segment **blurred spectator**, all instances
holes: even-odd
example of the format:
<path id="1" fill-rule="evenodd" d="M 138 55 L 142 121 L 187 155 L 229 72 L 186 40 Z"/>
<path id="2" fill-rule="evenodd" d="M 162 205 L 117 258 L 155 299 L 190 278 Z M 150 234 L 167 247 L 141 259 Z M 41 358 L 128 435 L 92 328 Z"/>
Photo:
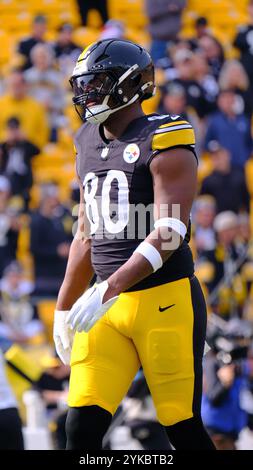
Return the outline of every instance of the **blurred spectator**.
<path id="1" fill-rule="evenodd" d="M 211 35 L 211 32 L 209 28 L 208 19 L 205 17 L 199 17 L 195 20 L 194 27 L 194 36 L 189 39 L 189 42 L 191 46 L 191 49 L 195 51 L 199 47 L 198 40 L 202 37 L 207 35 Z"/>
<path id="2" fill-rule="evenodd" d="M 195 74 L 195 78 L 202 88 L 204 93 L 204 97 L 208 105 L 208 112 L 214 111 L 216 108 L 216 101 L 219 91 L 219 87 L 215 77 L 211 74 L 209 65 L 205 56 L 201 52 L 196 52 L 193 57 L 194 63 Z"/>
<path id="3" fill-rule="evenodd" d="M 78 57 L 81 52 L 80 48 L 73 40 L 73 25 L 65 23 L 60 26 L 58 30 L 58 34 L 55 43 L 53 44 L 53 48 L 55 55 L 55 57 L 58 63 L 59 68 L 64 77 L 67 78 L 71 75 L 73 70 L 73 66 Z"/>
<path id="4" fill-rule="evenodd" d="M 39 209 L 34 212 L 32 216 L 31 227 L 31 252 L 34 258 L 35 278 L 35 294 L 39 296 L 57 296 L 65 272 L 72 236 L 71 232 L 72 226 L 72 219 L 67 209 L 59 203 L 58 187 L 52 184 L 48 184 L 43 187 L 40 205 Z"/>
<path id="5" fill-rule="evenodd" d="M 233 316 L 231 315 L 241 316 L 245 300 L 247 293 L 240 274 L 241 269 L 244 261 L 246 261 L 245 252 L 242 246 L 238 241 L 238 216 L 231 211 L 225 211 L 220 213 L 215 217 L 213 226 L 217 237 L 217 243 L 213 250 L 203 251 L 200 258 L 199 263 L 205 263 L 206 270 L 208 268 L 208 277 L 205 281 L 209 294 L 209 302 L 214 312 L 226 318 Z"/>
<path id="6" fill-rule="evenodd" d="M 149 21 L 149 31 L 152 40 L 151 49 L 151 55 L 155 64 L 160 59 L 166 56 L 167 41 L 173 41 L 176 39 L 181 28 L 181 18 L 182 12 L 186 4 L 186 0 L 146 0 L 146 11 Z"/>
<path id="7" fill-rule="evenodd" d="M 113 20 L 108 20 L 105 24 L 99 38 L 100 40 L 104 40 L 112 38 L 121 39 L 125 39 L 125 27 L 123 22 L 118 20 L 115 20 L 111 19 Z"/>
<path id="8" fill-rule="evenodd" d="M 184 119 L 188 120 L 186 107 L 187 103 L 185 90 L 182 85 L 172 82 L 162 88 L 162 99 L 161 106 L 159 110 L 160 114 L 165 114 L 180 115 Z"/>
<path id="9" fill-rule="evenodd" d="M 196 201 L 193 208 L 194 237 L 195 248 L 199 257 L 204 251 L 214 250 L 216 245 L 216 240 L 215 233 L 213 227 L 213 221 L 216 214 L 216 206 L 215 201 L 212 197 L 206 196 L 199 196 Z"/>
<path id="10" fill-rule="evenodd" d="M 18 412 L 16 400 L 9 384 L 5 372 L 5 364 L 4 357 L 0 349 L 0 398 L 1 396 L 0 405 L 0 433 L 1 437 L 0 442 L 0 450 L 24 450 L 24 443 L 22 433 L 22 425 L 20 417 Z"/>
<path id="11" fill-rule="evenodd" d="M 13 117 L 7 121 L 7 132 L 6 141 L 0 144 L 0 173 L 4 175 L 9 179 L 11 186 L 11 191 L 13 195 L 20 195 L 24 200 L 26 209 L 28 208 L 29 196 L 29 191 L 32 185 L 33 181 L 31 163 L 32 158 L 39 153 L 39 148 L 24 138 L 24 136 L 20 128 L 20 122 L 17 118 Z"/>
<path id="12" fill-rule="evenodd" d="M 0 176 L 0 278 L 1 278 L 3 271 L 8 264 L 16 258 L 16 254 L 18 235 L 20 227 L 17 212 L 11 208 L 10 201 L 10 184 L 8 179 L 4 176 Z"/>
<path id="13" fill-rule="evenodd" d="M 239 50 L 241 55 L 240 59 L 247 73 L 249 78 L 252 91 L 253 91 L 253 78 L 252 80 L 253 74 L 253 0 L 249 0 L 248 9 L 249 23 L 246 25 L 240 26 L 238 33 L 235 38 L 234 42 L 234 46 Z"/>
<path id="14" fill-rule="evenodd" d="M 204 391 L 202 403 L 202 414 L 203 420 L 218 450 L 231 450 L 236 449 L 236 441 L 241 430 L 247 426 L 248 420 L 247 411 L 248 397 L 250 393 L 249 386 L 249 382 L 252 377 L 252 362 L 251 355 L 252 333 L 252 324 L 248 321 L 242 320 L 238 318 L 233 318 L 227 322 L 223 322 L 214 315 L 210 315 L 207 330 L 207 339 L 212 348 L 205 358 L 204 367 Z"/>
<path id="15" fill-rule="evenodd" d="M 220 42 L 214 37 L 210 35 L 205 35 L 199 38 L 198 45 L 201 51 L 202 51 L 206 58 L 210 67 L 211 73 L 217 80 L 222 66 L 224 62 L 224 53 L 223 48 Z"/>
<path id="16" fill-rule="evenodd" d="M 237 166 L 243 168 L 246 162 L 250 156 L 252 151 L 251 121 L 245 114 L 238 114 L 236 107 L 236 98 L 234 90 L 223 90 L 219 92 L 218 101 L 218 111 L 213 114 L 210 118 L 207 126 L 206 141 L 206 149 L 210 141 L 214 140 L 229 151 L 231 155 L 231 162 L 233 166 Z"/>
<path id="17" fill-rule="evenodd" d="M 209 352 L 204 363 L 204 390 L 202 404 L 202 416 L 204 424 L 208 431 L 215 445 L 218 450 L 236 450 L 235 443 L 241 430 L 247 425 L 247 413 L 240 407 L 240 397 L 242 392 L 246 387 L 246 380 L 247 376 L 245 372 L 237 371 L 236 363 L 223 364 L 218 360 L 214 352 Z"/>
<path id="18" fill-rule="evenodd" d="M 242 244 L 247 244 L 249 243 L 251 238 L 250 221 L 249 215 L 245 213 L 241 213 L 243 214 L 239 214 L 238 220 L 239 228 L 239 232 L 238 237 Z"/>
<path id="19" fill-rule="evenodd" d="M 186 94 L 187 100 L 187 106 L 193 108 L 196 112 L 199 117 L 202 118 L 209 112 L 209 105 L 205 98 L 203 89 L 201 85 L 196 81 L 195 67 L 194 54 L 190 50 L 186 49 L 177 50 L 173 57 L 173 60 L 177 74 L 177 78 L 174 79 L 173 82 L 181 85 L 184 89 Z"/>
<path id="20" fill-rule="evenodd" d="M 87 19 L 89 10 L 93 9 L 97 10 L 100 14 L 103 24 L 104 22 L 105 24 L 108 19 L 107 2 L 107 0 L 84 0 L 86 1 L 81 0 L 77 0 L 77 2 L 79 7 L 82 23 L 85 27 L 87 23 Z"/>
<path id="21" fill-rule="evenodd" d="M 196 38 L 199 39 L 204 36 L 209 34 L 210 33 L 209 28 L 208 21 L 206 17 L 198 17 L 195 22 L 195 30 Z"/>
<path id="22" fill-rule="evenodd" d="M 219 86 L 221 90 L 231 89 L 235 91 L 236 95 L 235 96 L 236 100 L 235 105 L 238 114 L 246 113 L 250 118 L 252 114 L 252 107 L 253 103 L 252 98 L 252 94 L 249 88 L 249 80 L 244 68 L 240 62 L 234 59 L 235 60 L 227 60 L 224 64 L 221 70 L 219 80 Z"/>
<path id="23" fill-rule="evenodd" d="M 48 124 L 45 112 L 43 106 L 33 98 L 28 95 L 27 84 L 25 80 L 24 75 L 20 70 L 13 70 L 7 78 L 8 91 L 4 95 L 0 97 L 0 107 L 1 111 L 0 116 L 0 140 L 3 141 L 7 137 L 5 136 L 6 126 L 8 119 L 14 116 L 18 118 L 20 122 L 22 131 L 23 131 L 26 139 L 27 139 L 40 148 L 44 146 L 48 141 Z"/>
<path id="24" fill-rule="evenodd" d="M 80 202 L 80 189 L 78 181 L 75 179 L 71 182 L 70 187 L 70 197 L 71 205 L 74 206 Z"/>
<path id="25" fill-rule="evenodd" d="M 24 72 L 25 79 L 28 85 L 30 94 L 39 102 L 43 105 L 48 113 L 48 118 L 51 129 L 51 141 L 57 141 L 57 128 L 64 124 L 64 119 L 63 115 L 65 103 L 63 84 L 63 78 L 60 72 L 54 68 L 54 54 L 52 48 L 46 44 L 38 44 L 31 50 L 31 59 L 33 66 Z"/>
<path id="26" fill-rule="evenodd" d="M 201 194 L 207 194 L 213 196 L 216 202 L 217 213 L 229 210 L 237 213 L 241 211 L 249 211 L 249 195 L 246 184 L 244 172 L 244 169 L 232 165 L 229 151 L 223 147 L 216 141 L 210 141 L 208 145 L 208 150 L 212 157 L 213 169 L 212 173 L 203 180 L 201 190 Z"/>
<path id="27" fill-rule="evenodd" d="M 25 278 L 23 270 L 19 263 L 13 261 L 10 265 L 5 268 L 2 279 L 0 283 L 0 292 L 1 296 L 0 313 L 1 320 L 0 323 L 0 333 L 1 341 L 30 344 L 34 340 L 36 341 L 43 332 L 44 328 L 37 316 L 35 309 L 31 304 L 30 295 L 34 288 L 33 283 L 29 281 Z"/>
<path id="28" fill-rule="evenodd" d="M 179 74 L 174 64 L 173 59 L 177 52 L 183 50 L 183 51 L 187 50 L 191 52 L 191 45 L 189 41 L 184 39 L 178 39 L 175 43 L 170 45 L 166 50 L 166 56 L 158 60 L 156 64 L 156 83 L 159 85 L 163 85 L 167 79 L 167 83 L 168 82 L 177 78 L 178 78 Z M 158 74 L 160 70 L 164 71 L 164 76 L 162 81 L 159 80 Z"/>
<path id="29" fill-rule="evenodd" d="M 32 25 L 32 29 L 31 36 L 27 38 L 22 40 L 19 44 L 17 49 L 18 53 L 22 55 L 24 59 L 24 69 L 28 68 L 32 66 L 30 55 L 32 48 L 39 43 L 45 42 L 45 36 L 47 28 L 47 21 L 45 16 L 41 15 L 37 15 L 34 19 Z"/>

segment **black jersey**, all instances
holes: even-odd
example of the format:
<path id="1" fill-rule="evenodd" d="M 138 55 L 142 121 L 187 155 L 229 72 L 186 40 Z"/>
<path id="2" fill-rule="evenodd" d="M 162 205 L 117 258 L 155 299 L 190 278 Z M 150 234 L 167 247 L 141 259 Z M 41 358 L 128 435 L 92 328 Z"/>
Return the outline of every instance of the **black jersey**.
<path id="1" fill-rule="evenodd" d="M 75 143 L 77 154 L 77 173 L 83 185 L 86 214 L 89 220 L 90 227 L 92 263 L 99 282 L 106 279 L 127 261 L 137 247 L 154 228 L 152 206 L 154 201 L 152 177 L 149 166 L 151 161 L 160 152 L 170 148 L 183 147 L 188 148 L 195 153 L 194 148 L 195 141 L 194 132 L 190 124 L 179 116 L 158 115 L 154 114 L 133 120 L 119 139 L 108 142 L 102 137 L 101 126 L 85 123 L 79 130 L 76 136 Z M 138 290 L 151 287 L 192 275 L 194 270 L 192 256 L 188 243 L 190 236 L 190 222 L 187 233 L 182 244 L 164 264 L 161 268 L 131 288 L 131 290 Z"/>

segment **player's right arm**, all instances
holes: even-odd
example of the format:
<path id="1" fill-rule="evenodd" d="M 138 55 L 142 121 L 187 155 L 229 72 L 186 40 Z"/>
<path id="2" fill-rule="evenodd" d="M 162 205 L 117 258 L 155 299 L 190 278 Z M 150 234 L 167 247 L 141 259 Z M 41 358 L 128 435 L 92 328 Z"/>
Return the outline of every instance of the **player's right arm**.
<path id="1" fill-rule="evenodd" d="M 83 189 L 80 182 L 80 200 L 78 216 L 78 225 L 77 232 L 72 242 L 69 255 L 65 276 L 59 292 L 56 307 L 54 321 L 54 338 L 56 350 L 63 363 L 67 364 L 70 362 L 70 358 L 73 336 L 73 332 L 65 322 L 67 314 L 75 302 L 87 288 L 92 278 L 94 273 L 91 261 L 91 252 L 90 239 L 85 233 L 84 208 Z"/>

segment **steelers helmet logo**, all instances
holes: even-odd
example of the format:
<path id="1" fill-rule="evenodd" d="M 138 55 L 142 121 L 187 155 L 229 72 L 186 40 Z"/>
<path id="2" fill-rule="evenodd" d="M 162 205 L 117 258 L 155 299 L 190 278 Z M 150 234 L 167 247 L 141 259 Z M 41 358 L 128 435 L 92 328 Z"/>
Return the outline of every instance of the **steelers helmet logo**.
<path id="1" fill-rule="evenodd" d="M 132 164 L 130 163 L 135 163 L 138 159 L 140 155 L 140 150 L 138 146 L 138 145 L 133 143 L 126 146 L 126 147 L 124 150 L 123 157 L 125 161 L 126 162 Z"/>

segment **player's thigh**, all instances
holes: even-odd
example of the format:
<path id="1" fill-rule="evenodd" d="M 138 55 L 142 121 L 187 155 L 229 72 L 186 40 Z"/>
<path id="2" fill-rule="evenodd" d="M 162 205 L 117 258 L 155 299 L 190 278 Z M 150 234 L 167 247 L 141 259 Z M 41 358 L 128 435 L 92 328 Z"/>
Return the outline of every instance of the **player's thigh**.
<path id="1" fill-rule="evenodd" d="M 187 277 L 180 280 L 166 284 L 144 291 L 140 304 L 134 340 L 157 411 L 158 418 L 162 424 L 167 426 L 191 417 L 200 412 L 202 373 L 202 360 L 205 336 L 206 320 L 206 314 L 205 303 L 201 289 L 196 278 L 190 281 Z"/>
<path id="2" fill-rule="evenodd" d="M 119 404 L 126 393 L 140 365 L 138 356 L 133 342 L 113 328 L 103 318 L 91 329 L 89 333 L 76 333 L 73 346 L 71 358 L 71 369 L 69 399 L 68 402 L 70 407 L 75 407 L 97 405 L 114 414 Z"/>

